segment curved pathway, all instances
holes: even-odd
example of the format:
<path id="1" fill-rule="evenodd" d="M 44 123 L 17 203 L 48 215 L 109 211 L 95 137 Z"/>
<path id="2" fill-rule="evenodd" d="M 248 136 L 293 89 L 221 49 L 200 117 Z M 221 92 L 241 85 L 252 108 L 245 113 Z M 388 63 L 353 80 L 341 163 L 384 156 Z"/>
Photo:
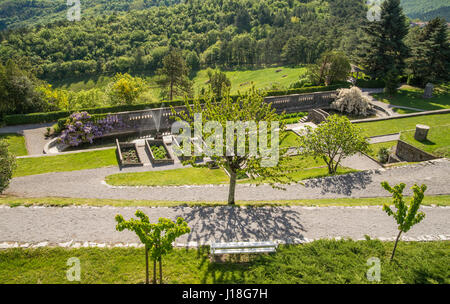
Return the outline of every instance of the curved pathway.
<path id="1" fill-rule="evenodd" d="M 433 195 L 450 194 L 450 160 L 442 159 L 397 168 L 373 170 L 338 176 L 307 180 L 304 185 L 299 184 L 287 186 L 285 191 L 274 189 L 267 185 L 258 186 L 246 185 L 237 185 L 236 200 L 275 200 L 362 197 L 377 197 L 388 196 L 387 192 L 379 185 L 385 180 L 392 184 L 406 183 L 409 188 L 415 183 L 428 185 L 427 195 Z M 170 201 L 226 201 L 228 193 L 228 185 L 202 186 L 161 187 L 112 187 L 105 184 L 104 180 L 106 176 L 120 172 L 117 166 L 97 169 L 46 174 L 14 178 L 5 194 L 27 197 L 60 197 L 112 199 L 163 200 Z M 142 167 L 126 169 L 121 172 L 142 172 L 152 170 L 166 170 L 167 167 L 154 168 Z M 180 168 L 182 164 L 177 164 L 170 168 Z M 409 189 L 407 193 L 411 193 Z"/>

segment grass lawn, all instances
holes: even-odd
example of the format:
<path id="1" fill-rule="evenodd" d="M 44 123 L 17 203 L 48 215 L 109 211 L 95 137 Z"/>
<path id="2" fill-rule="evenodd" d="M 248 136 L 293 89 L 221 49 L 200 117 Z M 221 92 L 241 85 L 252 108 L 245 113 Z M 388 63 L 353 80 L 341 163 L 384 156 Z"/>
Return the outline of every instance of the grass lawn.
<path id="1" fill-rule="evenodd" d="M 16 134 L 0 134 L 0 140 L 4 140 L 9 144 L 9 148 L 10 152 L 14 154 L 16 156 L 23 156 L 28 155 L 28 154 L 25 143 L 25 139 L 22 135 Z"/>
<path id="2" fill-rule="evenodd" d="M 227 183 L 229 179 L 228 175 L 221 169 L 195 168 L 189 167 L 180 169 L 134 173 L 116 174 L 106 177 L 106 182 L 111 185 L 118 186 L 169 186 L 192 185 L 219 184 Z"/>
<path id="3" fill-rule="evenodd" d="M 374 94 L 374 97 L 379 100 L 389 104 L 408 107 L 420 109 L 425 110 L 436 110 L 441 109 L 450 108 L 450 84 L 435 87 L 434 92 L 434 97 L 430 99 L 426 99 L 422 98 L 424 91 L 424 89 L 419 88 L 406 85 L 402 86 L 397 95 L 392 97 L 385 94 Z M 397 112 L 401 114 L 412 113 L 417 112 L 412 110 L 400 109 L 393 109 Z"/>
<path id="4" fill-rule="evenodd" d="M 414 139 L 415 131 L 402 132 L 401 137 L 402 140 L 411 144 L 425 151 L 437 156 L 450 158 L 450 125 L 431 128 L 429 132 L 427 141 L 421 142 Z"/>
<path id="5" fill-rule="evenodd" d="M 381 148 L 386 148 L 391 149 L 395 146 L 397 145 L 397 141 L 389 141 L 391 142 L 386 142 L 374 144 L 371 144 L 370 147 L 371 151 L 367 154 L 378 161 L 378 153 Z"/>
<path id="6" fill-rule="evenodd" d="M 207 246 L 197 249 L 176 249 L 163 259 L 163 279 L 165 283 L 173 284 L 184 283 L 252 283 L 257 284 L 302 283 L 369 284 L 366 275 L 369 268 L 366 261 L 372 257 L 378 257 L 381 261 L 381 283 L 403 284 L 422 284 L 427 283 L 450 284 L 450 272 L 448 264 L 448 253 L 450 249 L 450 242 L 400 242 L 396 254 L 396 260 L 389 264 L 389 259 L 394 243 L 372 240 L 355 242 L 350 240 L 322 240 L 307 244 L 294 246 L 280 246 L 276 254 L 255 256 L 247 259 L 249 263 L 210 263 Z M 0 251 L 0 283 L 25 284 L 51 284 L 58 283 L 63 284 L 70 283 L 65 277 L 69 267 L 65 264 L 70 257 L 80 258 L 81 266 L 81 284 L 108 283 L 120 284 L 124 283 L 139 284 L 144 283 L 145 275 L 144 249 L 128 248 L 103 249 L 97 248 L 68 249 L 58 248 L 41 248 L 39 249 L 10 249 Z"/>
<path id="7" fill-rule="evenodd" d="M 300 139 L 298 135 L 291 131 L 287 131 L 286 134 L 287 134 L 286 137 L 283 138 L 280 143 L 280 148 L 284 148 L 299 147 L 300 143 L 301 143 Z"/>
<path id="8" fill-rule="evenodd" d="M 374 136 L 390 134 L 405 131 L 411 130 L 415 130 L 417 124 L 424 124 L 430 126 L 431 128 L 436 127 L 446 126 L 450 125 L 450 113 L 445 113 L 447 114 L 430 115 L 414 117 L 408 117 L 404 118 L 381 121 L 362 123 L 356 125 L 361 128 L 365 131 L 366 135 L 370 137 Z"/>
<path id="9" fill-rule="evenodd" d="M 123 200 L 101 199 L 62 198 L 53 197 L 43 198 L 24 198 L 8 196 L 0 197 L 0 205 L 7 205 L 11 207 L 24 206 L 28 207 L 31 206 L 64 207 L 71 206 L 95 206 L 99 207 L 104 206 L 127 207 L 163 207 L 186 206 L 199 206 L 210 207 L 223 206 L 227 205 L 227 201 L 185 201 L 161 201 L 139 200 Z M 292 200 L 264 201 L 237 201 L 235 206 L 240 207 L 249 206 L 253 207 L 268 206 L 317 206 L 321 207 L 334 206 L 380 206 L 384 204 L 389 204 L 393 201 L 391 197 L 380 197 L 376 198 L 350 198 L 328 199 L 314 199 Z M 434 205 L 439 206 L 450 206 L 450 195 L 444 195 L 440 196 L 426 196 L 422 204 L 428 206 Z"/>
<path id="10" fill-rule="evenodd" d="M 84 152 L 64 155 L 17 159 L 17 168 L 14 173 L 14 177 L 40 174 L 54 172 L 74 171 L 79 170 L 99 168 L 109 166 L 118 165 L 115 149 L 109 149 L 100 151 Z"/>
<path id="11" fill-rule="evenodd" d="M 217 169 L 212 170 L 207 168 L 195 168 L 189 167 L 179 169 L 159 171 L 154 171 L 134 173 L 122 173 L 111 175 L 106 177 L 106 181 L 109 185 L 116 186 L 170 186 L 193 185 L 208 185 L 225 184 L 229 182 L 229 177 L 223 170 Z M 328 170 L 324 167 L 325 163 L 321 160 L 316 160 L 311 157 L 302 158 L 300 157 L 290 157 L 287 161 L 293 166 L 301 165 L 301 169 L 288 173 L 287 174 L 297 181 L 313 178 L 328 176 Z M 254 179 L 249 179 L 238 181 L 238 183 L 267 183 L 268 180 L 258 178 Z M 338 168 L 338 174 L 342 174 L 355 172 L 355 170 L 344 168 Z"/>

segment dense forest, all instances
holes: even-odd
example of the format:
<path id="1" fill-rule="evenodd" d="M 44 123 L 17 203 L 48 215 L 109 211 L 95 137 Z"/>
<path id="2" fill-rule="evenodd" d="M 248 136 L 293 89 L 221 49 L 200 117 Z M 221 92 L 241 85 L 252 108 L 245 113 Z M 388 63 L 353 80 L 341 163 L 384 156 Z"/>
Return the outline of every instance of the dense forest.
<path id="1" fill-rule="evenodd" d="M 426 0 L 428 1 L 420 0 L 402 0 L 401 3 L 404 11 L 407 16 L 412 19 L 417 19 L 425 21 L 428 21 L 436 17 L 441 17 L 447 20 L 447 22 L 450 22 L 450 2 L 447 0 Z"/>
<path id="2" fill-rule="evenodd" d="M 335 49 L 351 50 L 358 30 L 366 15 L 366 7 L 361 0 L 269 0 L 265 1 L 251 0 L 232 1 L 228 0 L 191 0 L 186 3 L 169 6 L 163 6 L 120 14 L 104 15 L 85 17 L 80 22 L 61 21 L 42 27 L 38 26 L 14 31 L 2 32 L 0 51 L 2 61 L 12 58 L 27 58 L 40 77 L 46 79 L 56 79 L 67 77 L 106 74 L 111 75 L 118 72 L 143 73 L 151 73 L 161 67 L 162 58 L 170 48 L 182 49 L 191 70 L 199 69 L 200 63 L 204 66 L 228 68 L 272 64 L 289 64 L 312 63 L 325 51 Z"/>

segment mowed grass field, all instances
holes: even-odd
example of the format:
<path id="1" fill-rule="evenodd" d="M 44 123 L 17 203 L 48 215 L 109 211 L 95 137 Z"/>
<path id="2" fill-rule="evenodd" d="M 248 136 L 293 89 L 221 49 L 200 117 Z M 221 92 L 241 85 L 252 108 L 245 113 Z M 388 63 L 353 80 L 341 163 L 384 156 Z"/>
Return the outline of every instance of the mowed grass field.
<path id="1" fill-rule="evenodd" d="M 231 93 L 243 92 L 249 89 L 254 85 L 256 89 L 268 89 L 274 86 L 288 87 L 306 73 L 306 67 L 300 67 L 294 68 L 290 67 L 273 67 L 267 68 L 248 70 L 224 71 L 231 82 Z M 95 88 L 104 89 L 112 79 L 112 77 L 106 76 L 99 76 L 82 79 L 68 79 L 53 82 L 54 87 L 75 91 L 87 90 Z M 147 82 L 148 88 L 141 96 L 142 101 L 146 101 L 151 100 L 156 102 L 160 100 L 160 89 L 156 82 L 156 76 L 142 76 Z M 199 71 L 192 80 L 194 93 L 198 94 L 203 87 L 208 88 L 208 82 L 207 69 Z"/>
<path id="2" fill-rule="evenodd" d="M 391 284 L 450 284 L 450 269 L 448 263 L 448 254 L 450 250 L 450 242 L 400 242 L 396 254 L 396 258 L 393 263 L 388 263 L 394 243 L 375 240 L 358 241 L 344 240 L 320 240 L 308 244 L 292 246 L 280 246 L 275 254 L 242 257 L 248 263 L 234 263 L 230 261 L 223 263 L 210 263 L 208 246 L 197 249 L 176 249 L 163 258 L 163 281 L 167 284 L 189 283 L 194 284 L 202 283 L 211 284 L 217 283 L 290 284 L 368 284 L 379 283 L 369 281 L 366 275 L 369 268 L 367 262 L 369 258 L 376 257 L 380 259 L 382 270 L 380 283 Z M 65 249 L 61 248 L 43 248 L 39 249 L 9 249 L 0 251 L 0 284 L 89 284 L 100 283 L 123 284 L 141 284 L 145 282 L 145 270 L 144 249 L 128 248 L 103 249 L 97 248 Z M 69 267 L 66 263 L 70 257 L 76 257 L 80 260 L 81 272 L 80 282 L 69 282 L 65 276 Z M 149 275 L 152 277 L 152 268 Z"/>
<path id="3" fill-rule="evenodd" d="M 44 173 L 72 171 L 105 167 L 110 166 L 118 166 L 118 164 L 115 149 L 108 149 L 99 151 L 85 152 L 53 156 L 22 158 L 17 159 L 17 168 L 14 172 L 14 177 L 42 174 Z"/>
<path id="4" fill-rule="evenodd" d="M 25 140 L 25 139 L 22 135 L 16 134 L 0 134 L 0 140 L 2 140 L 6 141 L 9 145 L 9 151 L 16 156 L 24 156 L 28 154 L 26 147 Z"/>
<path id="5" fill-rule="evenodd" d="M 396 96 L 390 96 L 386 94 L 374 94 L 374 97 L 379 100 L 392 105 L 402 106 L 424 110 L 433 110 L 446 109 L 450 108 L 450 84 L 444 84 L 435 87 L 433 95 L 433 98 L 427 99 L 423 99 L 424 89 L 419 88 L 406 85 L 402 86 Z M 397 108 L 393 110 L 400 114 L 414 113 L 418 111 Z"/>

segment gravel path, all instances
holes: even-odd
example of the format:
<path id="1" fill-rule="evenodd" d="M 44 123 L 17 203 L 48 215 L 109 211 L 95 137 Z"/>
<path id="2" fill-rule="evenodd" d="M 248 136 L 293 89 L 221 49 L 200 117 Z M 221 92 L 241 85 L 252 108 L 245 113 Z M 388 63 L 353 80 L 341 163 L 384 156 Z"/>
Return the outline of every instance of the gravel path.
<path id="1" fill-rule="evenodd" d="M 385 142 L 396 141 L 400 140 L 400 133 L 396 133 L 396 134 L 385 135 L 381 136 L 377 136 L 369 138 L 368 140 L 370 144 L 383 143 Z"/>
<path id="2" fill-rule="evenodd" d="M 180 216 L 186 220 L 191 228 L 191 233 L 176 240 L 180 246 L 202 244 L 216 241 L 274 241 L 299 243 L 316 239 L 341 237 L 356 239 L 363 239 L 365 235 L 383 240 L 392 239 L 397 235 L 397 229 L 393 219 L 389 217 L 378 207 L 332 207 L 312 208 L 304 207 L 236 208 L 223 206 L 212 208 L 205 207 L 139 208 L 150 216 L 151 221 L 155 221 L 160 217 L 175 219 Z M 66 242 L 93 242 L 99 244 L 138 243 L 137 237 L 131 232 L 115 232 L 115 214 L 121 214 L 127 219 L 134 216 L 136 208 L 92 207 L 67 207 L 63 208 L 51 207 L 20 207 L 14 208 L 0 207 L 0 244 L 5 249 L 5 243 L 36 244 L 43 242 L 47 245 L 55 245 Z M 440 207 L 421 207 L 426 214 L 426 219 L 406 234 L 403 240 L 450 240 L 450 208 Z"/>
<path id="3" fill-rule="evenodd" d="M 236 200 L 275 200 L 362 197 L 377 197 L 388 196 L 388 194 L 380 185 L 382 181 L 387 181 L 392 184 L 405 183 L 410 187 L 415 183 L 424 183 L 428 186 L 427 195 L 450 194 L 450 160 L 443 159 L 396 168 L 366 171 L 345 175 L 309 180 L 302 184 L 286 186 L 286 191 L 274 189 L 267 185 L 257 187 L 249 185 L 237 185 Z M 117 167 L 110 167 L 98 169 L 46 174 L 14 178 L 5 194 L 26 197 L 61 197 L 84 198 L 113 199 L 161 200 L 170 201 L 226 201 L 228 193 L 228 185 L 204 186 L 157 187 L 111 187 L 103 183 L 106 176 L 120 172 Z M 130 172 L 167 169 L 166 167 L 154 168 L 145 167 L 125 169 L 121 172 Z M 179 168 L 182 164 L 176 164 L 171 168 Z M 409 189 L 406 193 L 411 193 Z"/>

